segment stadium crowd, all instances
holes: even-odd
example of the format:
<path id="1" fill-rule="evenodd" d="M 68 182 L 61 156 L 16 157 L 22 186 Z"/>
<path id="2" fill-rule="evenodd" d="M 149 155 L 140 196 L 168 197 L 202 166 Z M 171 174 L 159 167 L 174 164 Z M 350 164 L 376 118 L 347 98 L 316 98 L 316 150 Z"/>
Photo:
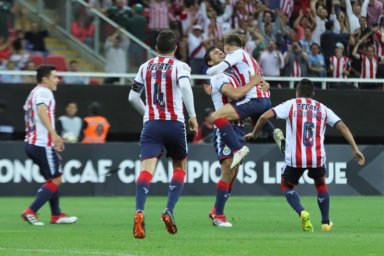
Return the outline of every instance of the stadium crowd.
<path id="1" fill-rule="evenodd" d="M 384 78 L 384 65 L 382 60 L 384 45 L 384 21 L 382 0 L 266 0 L 262 1 L 258 0 L 88 0 L 90 8 L 95 8 L 117 23 L 121 27 L 152 47 L 155 45 L 155 39 L 161 29 L 170 28 L 175 32 L 179 40 L 176 57 L 190 65 L 192 69 L 192 74 L 205 74 L 206 68 L 203 59 L 207 47 L 215 45 L 221 47 L 225 36 L 232 33 L 239 33 L 244 41 L 244 47 L 261 65 L 265 76 L 357 78 Z M 28 52 L 45 52 L 45 48 L 34 49 L 30 32 L 25 32 L 12 35 L 0 35 L 0 58 L 2 69 L 22 69 L 26 67 Z M 94 19 L 88 10 L 80 5 L 74 7 L 74 18 L 71 28 L 71 33 L 82 42 L 91 46 L 94 29 Z M 129 72 L 137 71 L 138 66 L 146 60 L 145 50 L 131 40 L 127 46 L 126 65 L 121 65 Z M 106 45 L 112 40 L 121 40 L 112 29 L 104 29 Z M 332 83 L 327 87 L 338 88 L 354 88 L 354 85 L 345 83 Z M 358 85 L 360 88 L 375 89 L 383 87 L 375 83 Z M 47 35 L 48 31 L 31 28 L 42 39 Z M 272 86 L 279 87 L 284 86 L 283 81 L 271 83 Z M 9 7 L 8 14 L 12 13 L 13 9 Z M 6 59 L 15 64 L 6 64 Z M 108 60 L 106 71 L 112 60 Z M 136 58 L 129 58 L 134 54 Z M 6 12 L 4 7 L 1 11 Z"/>

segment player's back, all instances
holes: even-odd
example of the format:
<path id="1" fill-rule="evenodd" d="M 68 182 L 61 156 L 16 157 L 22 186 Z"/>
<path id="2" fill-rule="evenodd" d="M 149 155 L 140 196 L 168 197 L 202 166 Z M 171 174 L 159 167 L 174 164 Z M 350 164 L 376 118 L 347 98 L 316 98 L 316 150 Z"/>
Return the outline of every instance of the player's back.
<path id="1" fill-rule="evenodd" d="M 25 118 L 26 132 L 25 141 L 26 143 L 44 147 L 52 147 L 53 145 L 51 137 L 46 128 L 43 124 L 38 114 L 38 110 L 37 109 L 40 104 L 44 104 L 47 108 L 51 126 L 55 129 L 55 111 L 56 105 L 54 97 L 52 91 L 47 88 L 40 85 L 37 85 L 29 94 L 23 108 L 25 112 Z"/>
<path id="2" fill-rule="evenodd" d="M 225 60 L 231 67 L 231 69 L 236 76 L 241 85 L 244 85 L 250 81 L 250 77 L 254 75 L 258 75 L 262 76 L 262 69 L 255 59 L 244 50 L 240 48 L 226 55 Z M 257 98 L 270 98 L 270 91 L 264 91 L 260 90 L 258 86 L 255 86 L 255 89 L 251 89 L 246 95 L 246 99 Z"/>
<path id="3" fill-rule="evenodd" d="M 296 98 L 281 104 L 274 108 L 276 114 L 278 118 L 282 118 L 287 120 L 286 135 L 286 153 L 285 158 L 288 165 L 294 167 L 319 167 L 323 165 L 325 161 L 325 156 L 324 141 L 326 126 L 327 124 L 334 126 L 340 119 L 334 112 L 321 103 L 313 99 L 305 98 Z"/>
<path id="4" fill-rule="evenodd" d="M 186 77 L 190 80 L 190 69 L 187 64 L 172 57 L 158 56 L 151 59 L 141 66 L 135 80 L 138 83 L 143 85 L 146 97 L 146 102 L 144 118 L 144 122 L 151 120 L 175 120 L 184 122 L 183 107 L 183 103 L 181 91 L 178 82 L 180 78 Z"/>

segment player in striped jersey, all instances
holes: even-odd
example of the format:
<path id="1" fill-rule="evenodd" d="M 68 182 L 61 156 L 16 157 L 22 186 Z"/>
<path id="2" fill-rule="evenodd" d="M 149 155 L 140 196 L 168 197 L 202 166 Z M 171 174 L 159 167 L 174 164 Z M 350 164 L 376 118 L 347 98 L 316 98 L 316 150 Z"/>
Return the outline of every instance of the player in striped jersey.
<path id="1" fill-rule="evenodd" d="M 40 169 L 40 173 L 46 181 L 43 185 L 37 192 L 35 200 L 22 214 L 22 218 L 34 226 L 41 226 L 45 224 L 37 218 L 36 212 L 49 200 L 51 211 L 51 224 L 70 224 L 77 221 L 77 217 L 69 216 L 62 213 L 59 207 L 59 198 L 58 189 L 62 181 L 61 177 L 62 173 L 60 162 L 61 158 L 57 152 L 64 150 L 64 145 L 62 140 L 55 130 L 55 113 L 56 103 L 52 92 L 57 90 L 57 86 L 59 79 L 56 73 L 56 67 L 49 65 L 42 65 L 37 68 L 37 80 L 38 84 L 30 93 L 24 105 L 26 130 L 26 135 L 25 139 L 26 145 L 26 153 Z"/>
<path id="2" fill-rule="evenodd" d="M 213 114 L 214 123 L 216 127 L 227 135 L 223 138 L 230 149 L 235 152 L 231 168 L 233 168 L 239 164 L 249 152 L 249 148 L 235 139 L 234 132 L 229 122 L 237 120 L 242 120 L 249 117 L 255 122 L 261 114 L 271 108 L 270 91 L 263 91 L 259 86 L 255 86 L 254 88 L 248 91 L 244 98 L 230 104 L 225 105 Z M 208 76 L 224 72 L 226 69 L 230 69 L 240 86 L 242 86 L 249 82 L 251 76 L 256 74 L 262 76 L 262 72 L 261 68 L 254 58 L 242 49 L 242 39 L 237 35 L 233 34 L 226 37 L 224 43 L 224 50 L 226 54 L 225 58 L 220 60 L 220 62 L 211 67 L 207 71 Z M 280 149 L 284 150 L 284 136 L 280 129 L 275 129 L 269 121 L 264 128 L 269 134 L 273 134 L 276 141 Z"/>
<path id="3" fill-rule="evenodd" d="M 233 152 L 226 144 L 224 138 L 226 135 L 216 127 L 214 129 L 214 145 L 215 151 L 219 159 L 221 167 L 221 178 L 217 184 L 216 189 L 216 196 L 215 205 L 209 215 L 214 226 L 223 227 L 232 227 L 232 223 L 228 222 L 224 213 L 224 208 L 231 192 L 233 183 L 237 175 L 238 167 L 236 167 L 232 172 L 230 167 L 233 159 Z M 250 90 L 254 88 L 254 86 L 260 84 L 261 76 L 254 76 L 255 79 L 252 79 L 245 85 L 241 87 L 234 74 L 227 70 L 226 72 L 215 75 L 210 79 L 210 86 L 204 87 L 205 90 L 211 97 L 216 111 L 232 100 L 239 100 Z M 211 66 L 220 62 L 224 59 L 224 53 L 219 49 L 215 47 L 212 47 L 207 50 L 208 53 L 205 57 L 206 65 Z M 243 138 L 244 134 L 243 125 L 241 121 L 236 121 L 231 124 L 234 133 L 234 140 L 240 141 L 240 143 L 244 144 Z M 267 89 L 269 89 L 269 85 L 266 83 Z"/>
<path id="4" fill-rule="evenodd" d="M 160 55 L 149 60 L 140 67 L 129 95 L 129 100 L 139 113 L 144 115 L 144 124 L 140 139 L 141 171 L 136 183 L 136 209 L 133 232 L 135 238 L 141 239 L 145 238 L 144 219 L 144 207 L 151 180 L 153 176 L 158 159 L 163 153 L 164 148 L 172 159 L 174 171 L 169 188 L 167 206 L 161 217 L 169 233 L 174 235 L 177 231 L 173 214 L 174 208 L 183 189 L 186 166 L 187 148 L 186 132 L 183 111 L 183 101 L 189 115 L 189 127 L 192 132 L 197 132 L 198 128 L 194 106 L 194 101 L 190 81 L 190 67 L 186 64 L 173 58 L 176 50 L 176 35 L 170 30 L 162 30 L 157 38 L 156 48 Z M 143 91 L 146 96 L 146 104 L 139 98 Z"/>
<path id="5" fill-rule="evenodd" d="M 283 172 L 281 182 L 281 188 L 288 202 L 301 218 L 303 231 L 313 232 L 313 227 L 311 223 L 309 213 L 305 211 L 300 202 L 299 196 L 294 189 L 305 170 L 308 170 L 308 176 L 313 179 L 317 192 L 317 199 L 322 218 L 322 231 L 331 231 L 333 223 L 329 220 L 329 196 L 325 179 L 326 170 L 325 167 L 326 155 L 324 147 L 324 138 L 326 125 L 335 126 L 351 146 L 353 155 L 359 164 L 363 165 L 365 161 L 364 155 L 360 151 L 349 129 L 339 117 L 330 109 L 321 103 L 313 99 L 314 93 L 314 87 L 311 81 L 307 79 L 302 79 L 296 89 L 296 98 L 287 101 L 273 108 L 262 115 L 258 121 L 252 133 L 246 134 L 245 139 L 254 138 L 267 120 L 274 118 L 286 119 L 286 133 L 287 139 L 285 155 L 285 160 L 286 166 Z"/>

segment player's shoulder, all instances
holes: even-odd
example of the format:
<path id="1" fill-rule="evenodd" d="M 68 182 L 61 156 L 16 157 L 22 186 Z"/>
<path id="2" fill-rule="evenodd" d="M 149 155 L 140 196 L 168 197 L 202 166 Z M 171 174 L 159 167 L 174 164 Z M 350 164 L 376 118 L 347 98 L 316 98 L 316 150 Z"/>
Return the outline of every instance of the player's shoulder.
<path id="1" fill-rule="evenodd" d="M 185 70 L 191 72 L 191 70 L 190 66 L 186 63 L 175 58 L 174 57 L 174 62 L 177 67 L 183 70 Z"/>
<path id="2" fill-rule="evenodd" d="M 53 92 L 51 90 L 46 87 L 42 86 L 37 86 L 35 90 L 34 89 L 34 94 L 37 95 L 51 97 L 49 96 L 53 96 Z"/>

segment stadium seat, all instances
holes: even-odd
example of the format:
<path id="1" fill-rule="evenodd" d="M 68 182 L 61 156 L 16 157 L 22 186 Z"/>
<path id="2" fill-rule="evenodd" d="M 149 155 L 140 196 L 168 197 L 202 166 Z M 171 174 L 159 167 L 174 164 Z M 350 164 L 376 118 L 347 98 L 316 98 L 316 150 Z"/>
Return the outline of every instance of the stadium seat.
<path id="1" fill-rule="evenodd" d="M 46 57 L 46 64 L 54 65 L 56 67 L 57 71 L 67 71 L 67 66 L 66 61 L 64 56 L 58 55 L 50 55 Z"/>
<path id="2" fill-rule="evenodd" d="M 42 64 L 45 64 L 45 60 L 44 57 L 38 54 L 31 54 L 30 56 L 30 60 L 34 62 L 36 66 L 38 66 Z"/>

